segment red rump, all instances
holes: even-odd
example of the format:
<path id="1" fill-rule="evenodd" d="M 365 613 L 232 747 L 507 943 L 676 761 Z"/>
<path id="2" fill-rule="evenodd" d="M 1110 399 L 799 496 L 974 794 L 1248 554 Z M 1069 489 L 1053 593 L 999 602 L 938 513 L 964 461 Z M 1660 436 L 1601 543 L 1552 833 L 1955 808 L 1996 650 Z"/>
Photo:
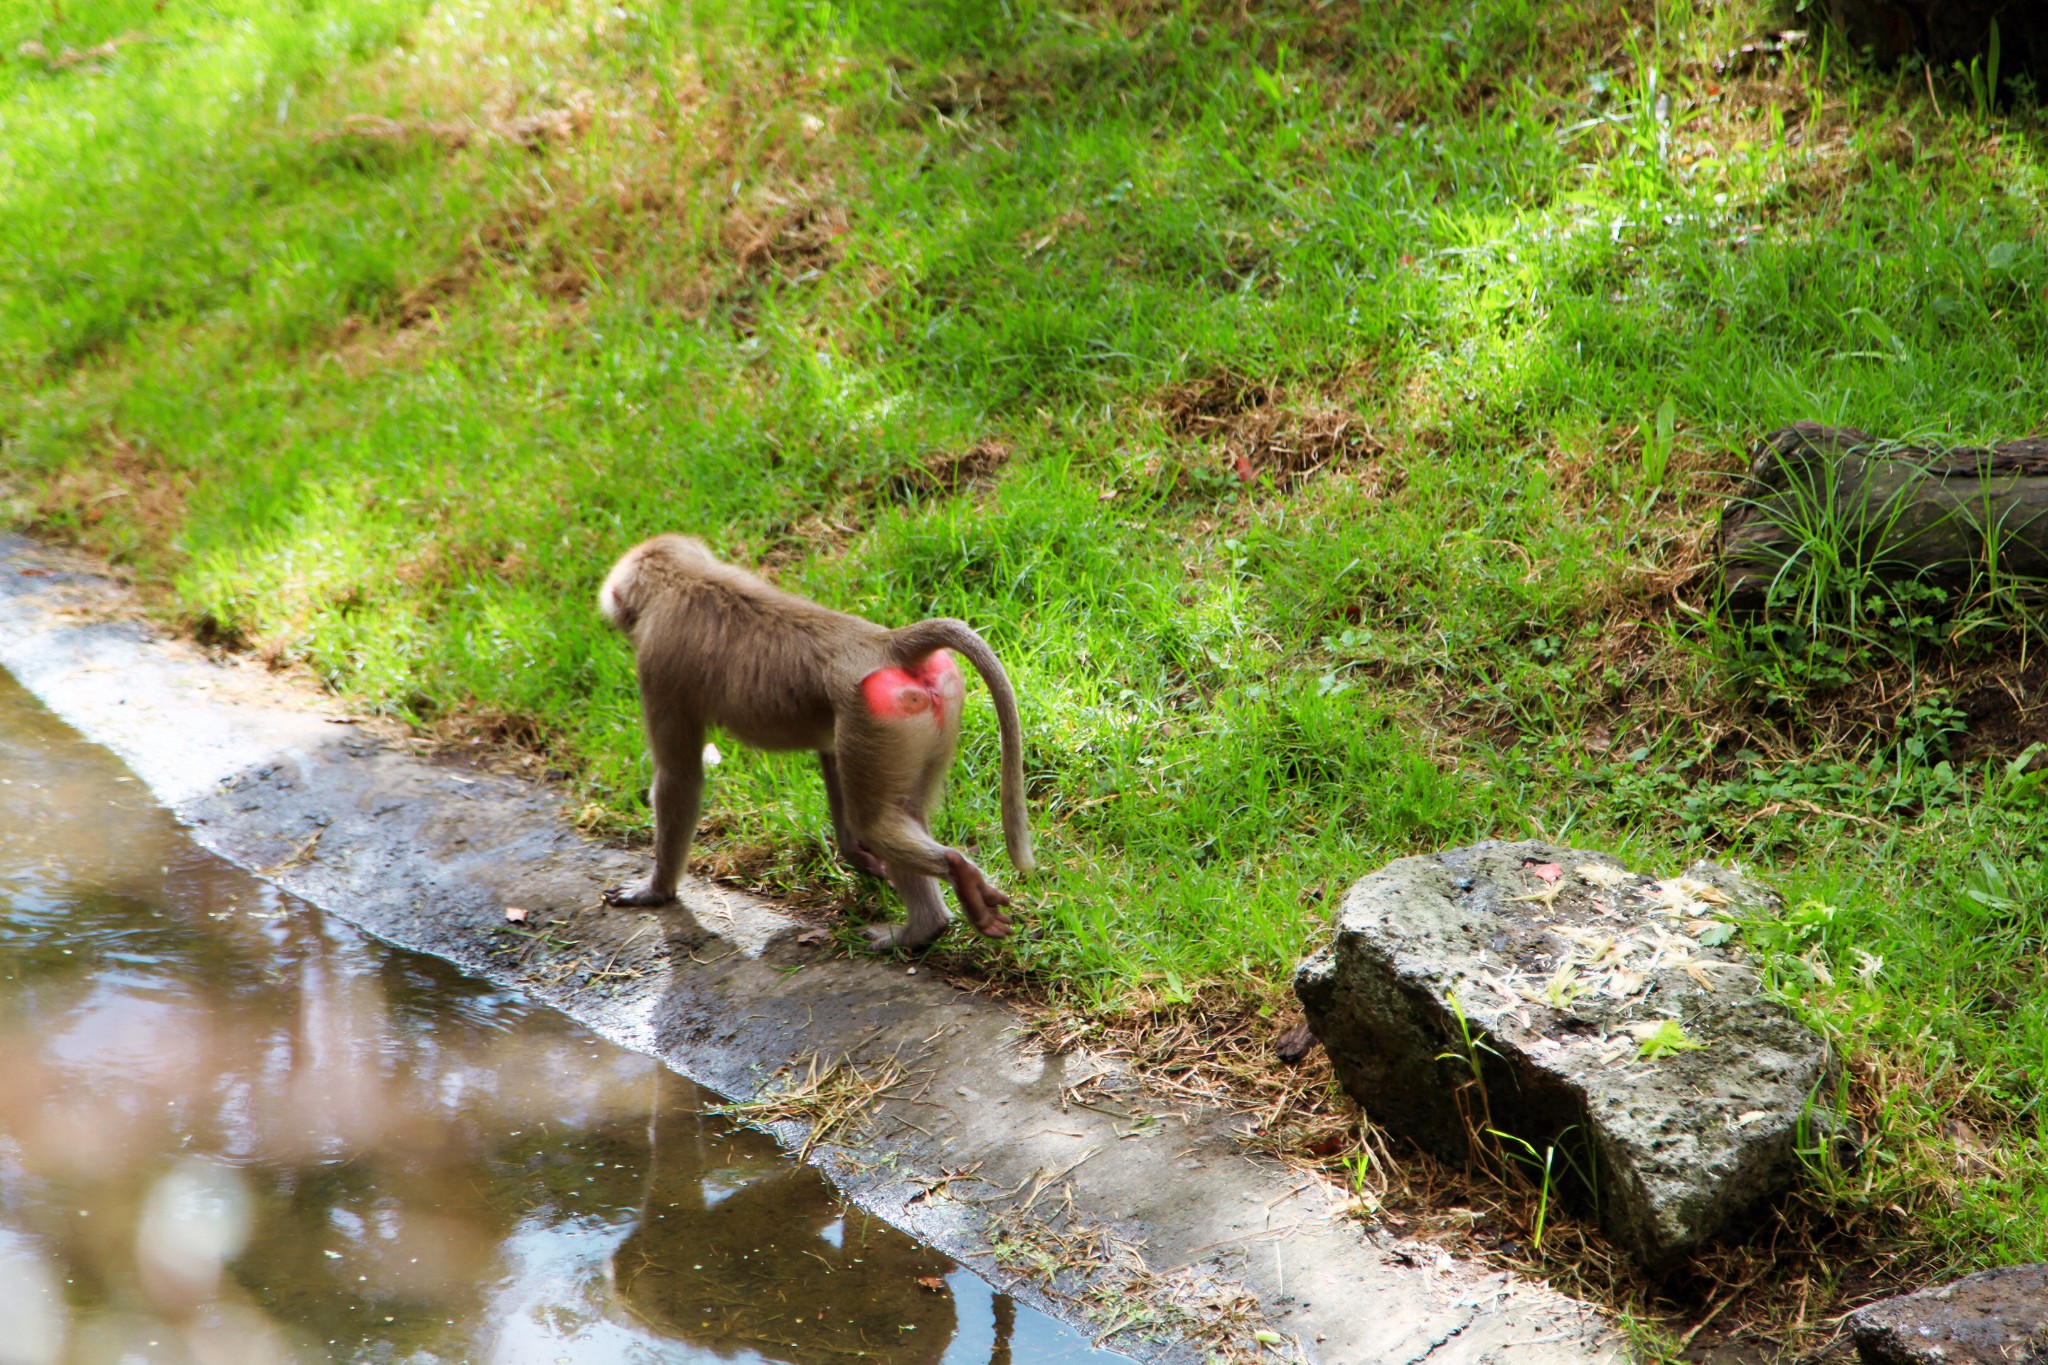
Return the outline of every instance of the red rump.
<path id="1" fill-rule="evenodd" d="M 861 681 L 864 698 L 871 713 L 883 719 L 904 720 L 929 713 L 937 724 L 943 724 L 948 706 L 961 695 L 960 674 L 950 652 L 941 648 L 909 668 L 883 668 L 868 675 Z"/>

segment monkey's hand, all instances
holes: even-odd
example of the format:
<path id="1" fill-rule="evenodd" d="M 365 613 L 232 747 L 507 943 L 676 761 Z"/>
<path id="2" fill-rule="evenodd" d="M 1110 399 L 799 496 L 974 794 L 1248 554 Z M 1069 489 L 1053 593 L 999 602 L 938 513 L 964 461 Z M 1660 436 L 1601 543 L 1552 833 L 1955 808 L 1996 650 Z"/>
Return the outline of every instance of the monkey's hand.
<path id="1" fill-rule="evenodd" d="M 1011 904 L 1010 898 L 989 882 L 979 869 L 956 849 L 946 849 L 950 879 L 962 908 L 970 923 L 983 935 L 993 938 L 1007 937 L 1012 931 L 1011 920 L 997 908 Z"/>
<path id="2" fill-rule="evenodd" d="M 657 908 L 673 904 L 677 898 L 673 891 L 664 892 L 658 891 L 651 877 L 632 887 L 621 886 L 604 889 L 600 894 L 602 902 L 608 906 L 632 908 Z"/>

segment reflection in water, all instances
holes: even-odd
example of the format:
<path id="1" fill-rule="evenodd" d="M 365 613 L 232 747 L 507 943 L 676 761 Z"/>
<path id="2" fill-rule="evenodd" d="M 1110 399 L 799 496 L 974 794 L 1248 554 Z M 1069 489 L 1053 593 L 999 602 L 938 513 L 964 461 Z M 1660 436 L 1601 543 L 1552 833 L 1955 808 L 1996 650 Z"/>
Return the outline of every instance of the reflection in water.
<path id="1" fill-rule="evenodd" d="M 107 754 L 78 741 L 0 674 L 0 1365 L 119 1362 L 576 1362 L 1073 1362 L 1117 1360 L 926 1249 L 837 1202 L 815 1173 L 787 1162 L 765 1139 L 706 1120 L 692 1085 L 507 992 L 462 978 L 435 960 L 384 949 L 195 848 Z"/>
<path id="2" fill-rule="evenodd" d="M 653 1138 L 655 1161 L 643 1216 L 613 1258 L 619 1290 L 647 1320 L 734 1358 L 751 1349 L 799 1364 L 877 1358 L 909 1365 L 940 1361 L 955 1331 L 955 1306 L 942 1279 L 952 1267 L 945 1258 L 842 1206 L 814 1174 L 767 1154 L 694 1111 L 657 1107 Z M 906 1285 L 923 1289 L 905 1302 L 898 1291 Z"/>

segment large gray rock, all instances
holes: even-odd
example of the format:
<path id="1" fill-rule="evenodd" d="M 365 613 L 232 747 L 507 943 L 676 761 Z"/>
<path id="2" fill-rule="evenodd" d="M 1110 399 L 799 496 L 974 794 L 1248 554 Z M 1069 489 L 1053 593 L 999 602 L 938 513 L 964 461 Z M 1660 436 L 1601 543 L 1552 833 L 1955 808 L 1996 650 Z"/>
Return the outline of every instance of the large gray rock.
<path id="1" fill-rule="evenodd" d="M 2048 1265 L 2030 1264 L 1977 1273 L 1945 1285 L 1867 1305 L 1850 1315 L 1849 1324 L 1861 1360 L 1869 1365 L 2041 1365 L 2048 1360 Z"/>
<path id="2" fill-rule="evenodd" d="M 1557 1151 L 1552 1168 L 1566 1195 L 1594 1205 L 1609 1236 L 1649 1267 L 1681 1257 L 1795 1176 L 1802 1128 L 1823 1125 L 1835 1066 L 1825 1043 L 1770 998 L 1732 940 L 1731 916 L 1775 911 L 1775 898 L 1732 873 L 1707 863 L 1664 881 L 1630 872 L 1609 855 L 1536 842 L 1489 842 L 1394 862 L 1354 884 L 1339 911 L 1335 941 L 1300 967 L 1295 989 L 1343 1084 L 1374 1121 L 1454 1160 L 1471 1155 L 1475 1141 L 1512 1155 Z"/>

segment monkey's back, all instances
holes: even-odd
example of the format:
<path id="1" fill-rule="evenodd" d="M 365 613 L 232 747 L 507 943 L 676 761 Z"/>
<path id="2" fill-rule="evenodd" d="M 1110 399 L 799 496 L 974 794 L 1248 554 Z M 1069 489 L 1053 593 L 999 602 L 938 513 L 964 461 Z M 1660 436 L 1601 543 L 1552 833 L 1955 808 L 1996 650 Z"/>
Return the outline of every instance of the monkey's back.
<path id="1" fill-rule="evenodd" d="M 603 612 L 633 640 L 641 689 L 651 725 L 665 718 L 722 726 L 740 740 L 767 749 L 832 749 L 836 700 L 883 660 L 889 632 L 863 619 L 829 609 L 776 588 L 742 569 L 720 562 L 695 538 L 671 535 L 644 542 L 627 553 L 609 574 L 599 597 Z"/>

